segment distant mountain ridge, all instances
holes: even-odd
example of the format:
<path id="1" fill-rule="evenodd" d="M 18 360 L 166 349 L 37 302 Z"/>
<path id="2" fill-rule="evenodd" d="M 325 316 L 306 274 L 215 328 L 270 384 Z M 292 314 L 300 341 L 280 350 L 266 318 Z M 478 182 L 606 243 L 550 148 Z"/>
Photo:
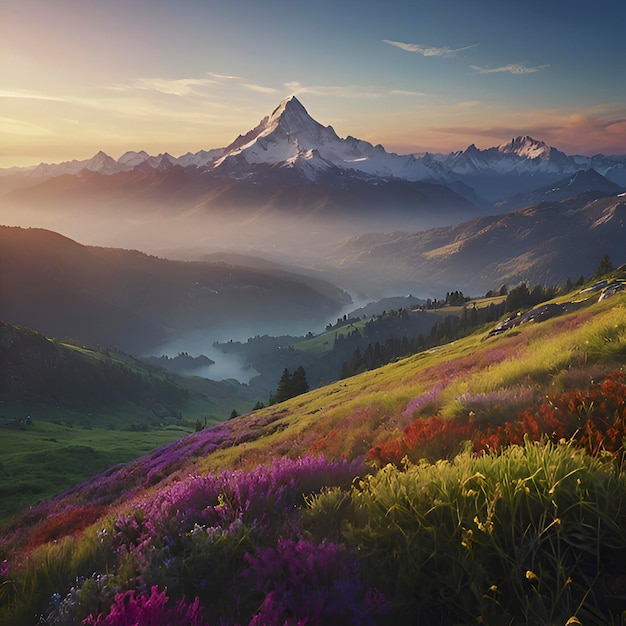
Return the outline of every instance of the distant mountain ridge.
<path id="1" fill-rule="evenodd" d="M 465 150 L 448 154 L 402 155 L 387 152 L 383 147 L 353 137 L 339 138 L 331 126 L 324 126 L 312 118 L 297 98 L 292 96 L 283 100 L 275 110 L 254 128 L 238 137 L 227 147 L 199 151 L 175 157 L 167 153 L 152 156 L 145 152 L 126 151 L 117 161 L 101 151 L 87 160 L 0 170 L 0 176 L 17 174 L 31 178 L 44 178 L 66 174 L 76 174 L 84 170 L 106 175 L 129 171 L 139 167 L 144 171 L 164 169 L 169 166 L 194 167 L 233 178 L 249 176 L 258 165 L 268 165 L 297 171 L 308 180 L 313 181 L 334 168 L 354 176 L 448 183 L 465 179 L 471 180 L 479 176 L 525 176 L 531 173 L 545 176 L 571 174 L 579 170 L 592 168 L 617 184 L 626 185 L 626 155 L 614 156 L 597 155 L 590 157 L 579 155 L 570 156 L 527 135 L 521 135 L 496 147 L 481 149 L 472 144 Z"/>
<path id="2" fill-rule="evenodd" d="M 563 285 L 568 275 L 573 281 L 581 274 L 587 277 L 595 270 L 600 259 L 608 253 L 614 264 L 626 263 L 626 193 L 610 196 L 598 191 L 590 191 L 560 202 L 545 202 L 502 215 L 481 217 L 449 227 L 442 227 L 419 232 L 374 233 L 350 239 L 339 246 L 328 261 L 347 275 L 365 275 L 370 285 L 385 284 L 392 275 L 397 284 L 404 284 L 409 290 L 416 284 L 440 294 L 443 284 L 448 288 L 461 288 L 466 292 L 483 293 L 504 283 L 514 285 L 522 281 L 545 285 Z"/>
<path id="3" fill-rule="evenodd" d="M 566 200 L 584 192 L 592 190 L 599 191 L 611 195 L 619 193 L 623 188 L 592 169 L 580 170 L 562 179 L 528 193 L 522 193 L 514 195 L 502 202 L 497 204 L 498 209 L 509 211 L 529 206 L 543 202 L 556 202 Z"/>

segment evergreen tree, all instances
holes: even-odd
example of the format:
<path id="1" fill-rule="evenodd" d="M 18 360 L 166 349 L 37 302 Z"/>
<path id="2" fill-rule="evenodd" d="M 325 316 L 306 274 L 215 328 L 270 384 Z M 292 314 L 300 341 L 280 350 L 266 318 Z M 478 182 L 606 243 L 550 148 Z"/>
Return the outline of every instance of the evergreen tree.
<path id="1" fill-rule="evenodd" d="M 600 261 L 598 266 L 594 274 L 594 278 L 600 278 L 605 275 L 613 271 L 614 267 L 609 255 L 604 255 Z"/>
<path id="2" fill-rule="evenodd" d="M 273 404 L 281 402 L 306 392 L 310 389 L 303 366 L 300 366 L 291 374 L 287 368 L 284 369 L 282 374 L 275 394 L 270 394 L 269 400 L 269 404 Z"/>
<path id="3" fill-rule="evenodd" d="M 294 372 L 292 376 L 290 392 L 292 397 L 305 393 L 309 390 L 309 386 L 304 368 L 300 365 Z"/>

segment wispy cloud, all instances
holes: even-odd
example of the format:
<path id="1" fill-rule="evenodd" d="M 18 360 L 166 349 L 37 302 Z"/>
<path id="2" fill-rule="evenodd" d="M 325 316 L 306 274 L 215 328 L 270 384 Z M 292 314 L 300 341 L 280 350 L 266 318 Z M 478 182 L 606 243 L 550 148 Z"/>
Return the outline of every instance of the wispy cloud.
<path id="1" fill-rule="evenodd" d="M 292 81 L 283 84 L 292 94 L 309 94 L 321 96 L 330 96 L 354 98 L 379 98 L 386 95 L 370 87 L 364 87 L 353 85 L 305 85 L 296 81 Z"/>
<path id="2" fill-rule="evenodd" d="M 551 66 L 548 64 L 530 67 L 519 64 L 508 64 L 508 65 L 497 67 L 496 68 L 482 67 L 475 65 L 469 66 L 479 74 L 508 73 L 519 75 L 522 75 L 534 73 L 542 71 Z"/>
<path id="3" fill-rule="evenodd" d="M 242 78 L 237 76 L 230 75 L 226 75 L 210 72 L 206 72 L 207 75 L 219 80 L 242 80 Z"/>
<path id="4" fill-rule="evenodd" d="M 422 92 L 413 91 L 407 90 L 400 90 L 396 89 L 389 92 L 393 95 L 397 95 L 413 97 L 422 97 L 427 95 L 426 93 Z"/>
<path id="5" fill-rule="evenodd" d="M 454 57 L 459 52 L 479 46 L 479 43 L 473 44 L 459 48 L 454 49 L 447 46 L 441 47 L 437 47 L 428 45 L 411 43 L 407 43 L 390 40 L 382 40 L 388 44 L 397 47 L 408 52 L 420 54 L 427 57 Z"/>
<path id="6" fill-rule="evenodd" d="M 216 80 L 212 78 L 195 78 L 169 79 L 153 78 L 139 78 L 132 85 L 139 89 L 157 91 L 166 94 L 181 96 L 191 95 L 197 93 L 197 87 L 204 87 L 216 84 Z"/>
<path id="7" fill-rule="evenodd" d="M 68 101 L 68 99 L 63 97 L 23 90 L 0 90 L 0 98 L 16 99 L 35 100 L 57 101 L 59 102 Z"/>
<path id="8" fill-rule="evenodd" d="M 261 93 L 270 94 L 276 93 L 280 90 L 273 88 L 254 84 L 246 83 L 242 83 L 241 86 L 246 89 L 254 91 Z"/>

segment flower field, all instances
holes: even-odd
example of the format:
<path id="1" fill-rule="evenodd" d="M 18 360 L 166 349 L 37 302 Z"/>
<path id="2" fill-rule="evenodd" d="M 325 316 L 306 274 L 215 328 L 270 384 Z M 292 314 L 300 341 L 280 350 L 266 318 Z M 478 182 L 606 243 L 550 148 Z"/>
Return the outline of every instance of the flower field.
<path id="1" fill-rule="evenodd" d="M 118 466 L 22 513 L 4 527 L 0 556 L 0 624 L 73 624 L 293 625 L 306 624 L 620 624 L 626 608 L 626 476 L 623 463 L 626 420 L 626 298 L 618 295 L 565 316 L 486 339 L 486 331 L 195 433 L 131 463 Z"/>

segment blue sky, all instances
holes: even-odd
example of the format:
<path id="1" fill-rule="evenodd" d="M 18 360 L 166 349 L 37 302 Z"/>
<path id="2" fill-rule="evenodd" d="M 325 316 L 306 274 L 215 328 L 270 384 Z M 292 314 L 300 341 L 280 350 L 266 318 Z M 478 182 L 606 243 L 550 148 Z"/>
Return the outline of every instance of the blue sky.
<path id="1" fill-rule="evenodd" d="M 177 154 L 226 145 L 272 111 L 282 98 L 295 93 L 313 117 L 325 125 L 331 124 L 340 136 L 354 135 L 400 153 L 465 149 L 471 142 L 482 148 L 500 144 L 519 134 L 529 134 L 569 153 L 626 153 L 626 59 L 623 30 L 626 19 L 625 1 L 499 0 L 330 1 L 239 0 L 0 0 L 0 167 L 90 157 L 101 148 L 116 158 L 128 149 Z"/>

